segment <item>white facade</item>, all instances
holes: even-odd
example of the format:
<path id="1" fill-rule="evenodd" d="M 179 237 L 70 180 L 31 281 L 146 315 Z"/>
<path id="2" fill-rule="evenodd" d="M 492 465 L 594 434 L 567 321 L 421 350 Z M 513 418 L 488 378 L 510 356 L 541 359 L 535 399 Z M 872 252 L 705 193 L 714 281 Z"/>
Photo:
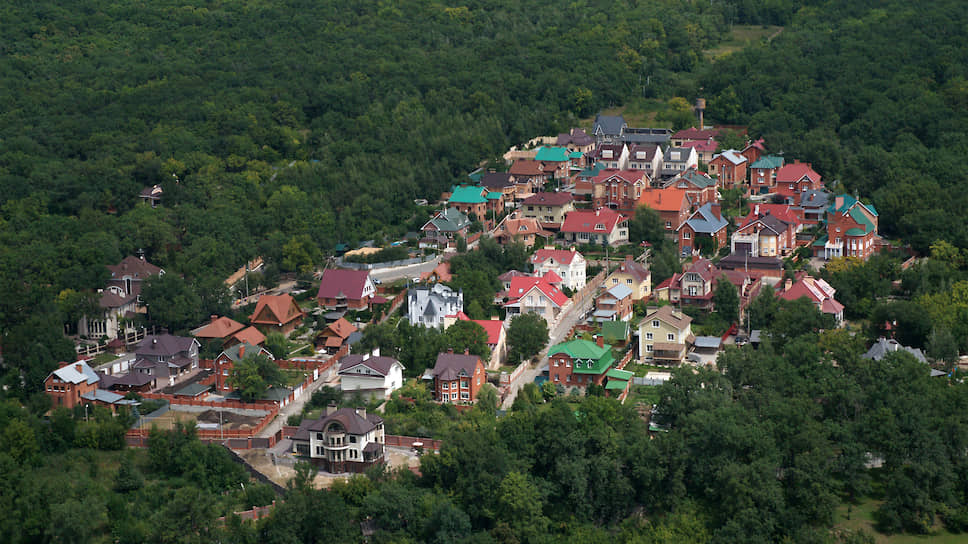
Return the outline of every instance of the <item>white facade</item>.
<path id="1" fill-rule="evenodd" d="M 463 310 L 463 295 L 462 291 L 455 292 L 444 284 L 436 284 L 431 287 L 421 287 L 413 288 L 408 291 L 408 318 L 411 324 L 437 328 L 444 327 L 444 318 L 448 315 L 454 315 Z"/>
<path id="2" fill-rule="evenodd" d="M 395 390 L 400 388 L 404 382 L 402 364 L 394 360 L 388 364 L 375 364 L 377 360 L 371 361 L 368 355 L 357 364 L 339 370 L 341 392 L 350 393 L 357 391 L 369 391 L 375 393 L 382 391 L 382 396 L 387 397 Z"/>
<path id="3" fill-rule="evenodd" d="M 586 261 L 580 253 L 571 251 L 555 250 L 562 254 L 571 254 L 564 257 L 553 254 L 542 259 L 544 250 L 539 250 L 532 259 L 536 276 L 542 276 L 552 271 L 562 278 L 562 285 L 567 287 L 573 291 L 578 291 L 586 285 Z"/>

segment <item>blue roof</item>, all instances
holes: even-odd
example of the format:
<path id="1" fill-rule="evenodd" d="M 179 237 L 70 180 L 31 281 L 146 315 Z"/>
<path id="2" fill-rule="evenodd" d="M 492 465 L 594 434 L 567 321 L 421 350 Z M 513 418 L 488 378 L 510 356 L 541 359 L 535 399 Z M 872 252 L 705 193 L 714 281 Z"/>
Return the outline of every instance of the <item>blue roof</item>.
<path id="1" fill-rule="evenodd" d="M 564 162 L 569 160 L 569 149 L 562 147 L 543 147 L 538 148 L 535 158 L 536 161 L 559 162 Z"/>
<path id="2" fill-rule="evenodd" d="M 717 232 L 727 226 L 727 221 L 720 215 L 718 218 L 712 211 L 712 203 L 707 203 L 698 209 L 696 213 L 684 223 L 689 225 L 696 233 L 712 234 Z"/>

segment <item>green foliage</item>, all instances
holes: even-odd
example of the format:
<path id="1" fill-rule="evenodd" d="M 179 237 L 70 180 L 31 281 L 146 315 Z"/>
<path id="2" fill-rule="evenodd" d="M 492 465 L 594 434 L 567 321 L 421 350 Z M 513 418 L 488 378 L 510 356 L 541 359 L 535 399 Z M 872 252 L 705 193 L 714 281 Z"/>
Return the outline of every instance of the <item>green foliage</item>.
<path id="1" fill-rule="evenodd" d="M 734 323 L 738 321 L 740 300 L 737 288 L 723 275 L 716 283 L 712 299 L 715 307 L 715 312 L 727 323 Z"/>
<path id="2" fill-rule="evenodd" d="M 292 348 L 292 344 L 283 334 L 276 332 L 271 332 L 266 336 L 265 347 L 272 354 L 275 359 L 287 359 Z"/>
<path id="3" fill-rule="evenodd" d="M 281 386 L 285 384 L 285 377 L 274 361 L 261 354 L 252 354 L 247 356 L 233 366 L 228 382 L 234 389 L 238 390 L 243 401 L 250 402 L 263 397 L 270 386 Z"/>
<path id="4" fill-rule="evenodd" d="M 536 355 L 548 344 L 548 325 L 544 318 L 537 314 L 528 313 L 515 316 L 510 321 L 507 334 L 507 342 L 509 350 L 508 357 L 509 362 L 515 364 L 521 361 L 530 359 Z"/>

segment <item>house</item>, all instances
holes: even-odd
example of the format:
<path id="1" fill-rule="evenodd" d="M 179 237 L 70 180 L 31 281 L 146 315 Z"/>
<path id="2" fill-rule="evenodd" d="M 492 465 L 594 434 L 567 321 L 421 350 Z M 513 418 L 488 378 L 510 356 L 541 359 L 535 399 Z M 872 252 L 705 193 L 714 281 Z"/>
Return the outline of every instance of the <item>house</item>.
<path id="1" fill-rule="evenodd" d="M 862 358 L 876 361 L 880 361 L 890 353 L 901 351 L 905 351 L 909 353 L 920 362 L 927 363 L 927 360 L 923 352 L 919 349 L 901 345 L 897 340 L 880 337 L 862 357 Z"/>
<path id="2" fill-rule="evenodd" d="M 536 276 L 542 276 L 553 271 L 562 281 L 563 285 L 574 291 L 580 290 L 586 283 L 586 262 L 582 254 L 574 249 L 568 250 L 558 250 L 550 248 L 536 250 L 530 260 Z"/>
<path id="3" fill-rule="evenodd" d="M 649 312 L 639 325 L 639 358 L 644 361 L 650 361 L 656 364 L 678 365 L 682 363 L 689 347 L 695 341 L 691 329 L 691 318 L 668 305 Z"/>
<path id="4" fill-rule="evenodd" d="M 594 156 L 606 169 L 620 170 L 628 168 L 629 158 L 629 150 L 627 145 L 623 143 L 612 143 L 610 144 L 601 144 L 598 148 Z"/>
<path id="5" fill-rule="evenodd" d="M 538 148 L 535 156 L 535 160 L 542 164 L 542 168 L 545 175 L 557 179 L 563 179 L 568 177 L 571 160 L 570 151 L 564 147 L 553 147 L 543 146 Z"/>
<path id="6" fill-rule="evenodd" d="M 636 144 L 629 149 L 629 156 L 628 169 L 644 171 L 646 175 L 656 178 L 662 169 L 662 161 L 663 155 L 661 147 L 655 144 Z"/>
<path id="7" fill-rule="evenodd" d="M 666 279 L 654 287 L 653 294 L 655 300 L 673 303 L 678 303 L 681 297 L 680 286 L 681 273 L 674 273 L 672 277 Z"/>
<path id="8" fill-rule="evenodd" d="M 594 149 L 595 145 L 595 139 L 589 135 L 583 130 L 579 128 L 572 128 L 568 134 L 558 134 L 556 141 L 556 146 L 565 147 L 570 151 L 576 151 L 582 153 L 588 153 Z"/>
<path id="9" fill-rule="evenodd" d="M 605 207 L 629 214 L 633 213 L 643 190 L 648 185 L 642 170 L 622 170 L 607 168 L 599 173 L 592 181 L 592 208 L 601 208 Z"/>
<path id="10" fill-rule="evenodd" d="M 125 395 L 130 392 L 144 393 L 148 393 L 157 388 L 157 378 L 148 374 L 136 372 L 128 372 L 124 374 L 116 375 L 107 374 L 97 371 L 99 379 L 98 385 L 100 389 L 111 391 Z"/>
<path id="11" fill-rule="evenodd" d="M 726 245 L 726 235 L 728 222 L 722 217 L 719 203 L 706 203 L 691 214 L 687 220 L 682 223 L 677 231 L 680 252 L 684 255 L 705 248 L 714 254 Z"/>
<path id="12" fill-rule="evenodd" d="M 254 345 L 262 345 L 266 339 L 265 335 L 253 326 L 246 326 L 227 317 L 221 317 L 212 315 L 209 323 L 192 331 L 193 335 L 202 342 L 217 341 L 222 348 L 241 343 L 248 343 Z"/>
<path id="13" fill-rule="evenodd" d="M 326 269 L 323 273 L 317 297 L 318 304 L 328 309 L 345 309 L 358 310 L 367 308 L 371 300 L 376 295 L 376 290 L 367 270 Z"/>
<path id="14" fill-rule="evenodd" d="M 807 190 L 800 193 L 800 198 L 799 205 L 804 223 L 813 224 L 817 224 L 823 221 L 829 204 L 830 194 L 822 190 Z"/>
<path id="15" fill-rule="evenodd" d="M 616 363 L 610 345 L 605 345 L 603 336 L 598 336 L 595 342 L 582 339 L 575 339 L 552 346 L 548 351 L 549 363 L 549 382 L 566 387 L 586 387 L 590 385 L 603 385 L 608 371 Z"/>
<path id="16" fill-rule="evenodd" d="M 488 207 L 488 195 L 491 191 L 484 187 L 465 185 L 461 185 L 452 188 L 450 199 L 448 201 L 448 207 L 453 208 L 465 214 L 469 217 L 475 217 L 479 220 L 485 220 Z"/>
<path id="17" fill-rule="evenodd" d="M 698 163 L 707 164 L 712 160 L 719 145 L 715 139 L 710 138 L 710 139 L 702 141 L 693 141 L 685 142 L 680 146 L 686 149 L 690 148 L 696 151 Z"/>
<path id="18" fill-rule="evenodd" d="M 577 197 L 591 197 L 593 193 L 593 186 L 592 181 L 605 167 L 602 163 L 598 162 L 590 166 L 585 168 L 580 171 L 573 177 L 574 183 L 574 187 L 572 193 Z"/>
<path id="19" fill-rule="evenodd" d="M 798 224 L 788 215 L 774 214 L 764 205 L 754 205 L 754 210 L 743 219 L 739 227 L 733 234 L 731 238 L 731 252 L 742 255 L 748 255 L 754 257 L 779 257 L 788 255 L 796 246 L 796 233 Z"/>
<path id="20" fill-rule="evenodd" d="M 760 194 L 767 193 L 776 186 L 777 180 L 777 172 L 783 167 L 784 161 L 782 156 L 770 155 L 764 155 L 750 165 L 750 186 L 752 194 Z"/>
<path id="21" fill-rule="evenodd" d="M 160 379 L 169 379 L 170 384 L 174 384 L 174 378 L 198 368 L 198 352 L 200 345 L 195 338 L 175 336 L 165 333 L 158 335 L 147 335 L 137 346 L 135 350 L 135 361 L 131 367 L 137 371 L 148 374 Z"/>
<path id="22" fill-rule="evenodd" d="M 638 128 L 630 127 L 626 127 L 620 139 L 631 146 L 636 145 L 652 145 L 663 146 L 669 143 L 673 131 L 668 128 L 656 128 L 644 127 Z"/>
<path id="23" fill-rule="evenodd" d="M 162 188 L 157 184 L 152 186 L 143 188 L 139 195 L 142 202 L 148 205 L 152 208 L 158 207 L 161 203 L 163 192 Z"/>
<path id="24" fill-rule="evenodd" d="M 358 392 L 366 396 L 370 399 L 387 399 L 392 392 L 402 387 L 404 379 L 403 374 L 404 366 L 398 361 L 391 357 L 379 356 L 378 351 L 376 355 L 364 354 L 353 354 L 343 357 L 340 361 L 338 372 L 340 379 L 340 388 L 344 396 L 354 394 Z"/>
<path id="25" fill-rule="evenodd" d="M 601 323 L 601 331 L 605 343 L 610 344 L 614 347 L 624 348 L 628 343 L 631 337 L 631 326 L 629 321 L 616 320 L 618 321 L 606 321 Z"/>
<path id="26" fill-rule="evenodd" d="M 106 290 L 111 290 L 124 297 L 137 296 L 141 293 L 144 281 L 153 276 L 165 274 L 164 270 L 150 263 L 143 257 L 128 256 L 117 265 L 107 265 L 111 277 L 107 281 Z"/>
<path id="27" fill-rule="evenodd" d="M 138 313 L 139 308 L 137 295 L 133 294 L 127 295 L 119 293 L 117 287 L 109 287 L 108 289 L 100 292 L 98 299 L 98 307 L 102 313 L 95 315 L 83 315 L 77 323 L 78 334 L 83 337 L 115 339 L 119 336 L 136 331 L 132 320 Z"/>
<path id="28" fill-rule="evenodd" d="M 593 124 L 592 135 L 598 144 L 615 142 L 621 140 L 625 130 L 628 126 L 622 116 L 610 116 L 598 114 Z"/>
<path id="29" fill-rule="evenodd" d="M 702 258 L 694 258 L 692 264 L 685 268 L 679 279 L 679 290 L 682 303 L 691 305 L 708 310 L 712 309 L 712 299 L 715 281 L 718 277 L 718 271 L 710 260 Z"/>
<path id="30" fill-rule="evenodd" d="M 747 160 L 749 164 L 753 164 L 760 160 L 766 153 L 765 142 L 762 138 L 750 143 L 740 152 Z"/>
<path id="31" fill-rule="evenodd" d="M 794 163 L 785 164 L 776 171 L 776 193 L 784 197 L 791 203 L 796 202 L 802 192 L 809 190 L 817 190 L 823 188 L 821 175 L 814 171 L 809 163 L 803 163 L 795 160 Z"/>
<path id="32" fill-rule="evenodd" d="M 622 284 L 618 284 L 610 287 L 601 294 L 595 300 L 595 310 L 593 313 L 593 320 L 598 322 L 619 320 L 626 321 L 630 319 L 632 314 L 633 294 L 632 290 L 626 285 Z"/>
<path id="33" fill-rule="evenodd" d="M 671 147 L 665 151 L 663 158 L 661 175 L 664 177 L 671 177 L 691 168 L 698 168 L 699 161 L 697 152 L 695 148 Z"/>
<path id="34" fill-rule="evenodd" d="M 524 218 L 537 219 L 543 229 L 558 231 L 567 213 L 574 211 L 574 198 L 570 193 L 562 192 L 537 192 L 521 202 L 520 210 Z"/>
<path id="35" fill-rule="evenodd" d="M 458 237 L 466 237 L 470 226 L 471 222 L 467 215 L 452 207 L 437 213 L 435 216 L 422 226 L 421 231 L 425 233 L 425 236 L 435 238 L 436 244 L 440 243 L 440 237 L 444 237 L 444 241 L 454 239 Z M 426 238 L 420 241 L 421 247 L 424 247 Z"/>
<path id="36" fill-rule="evenodd" d="M 232 346 L 222 351 L 213 361 L 213 368 L 216 378 L 215 387 L 217 392 L 224 393 L 232 390 L 231 384 L 229 383 L 234 365 L 248 357 L 261 355 L 273 361 L 276 359 L 267 349 L 263 347 L 245 343 L 241 343 Z"/>
<path id="37" fill-rule="evenodd" d="M 498 276 L 498 280 L 502 283 L 504 292 L 510 290 L 510 285 L 511 281 L 515 278 L 523 277 L 528 278 L 535 277 L 531 274 L 527 273 L 516 270 L 511 270 L 507 272 Z"/>
<path id="38" fill-rule="evenodd" d="M 501 193 L 505 202 L 515 202 L 519 193 L 529 193 L 531 190 L 530 182 L 521 183 L 517 183 L 514 176 L 507 172 L 489 172 L 481 175 L 479 182 L 480 186 L 488 191 L 488 196 L 492 193 Z"/>
<path id="39" fill-rule="evenodd" d="M 694 168 L 690 168 L 665 181 L 653 182 L 652 188 L 676 188 L 684 190 L 690 203 L 697 206 L 718 201 L 718 191 L 717 180 L 712 178 L 705 173 L 701 172 Z"/>
<path id="40" fill-rule="evenodd" d="M 330 405 L 323 416 L 316 420 L 304 419 L 292 437 L 293 453 L 307 458 L 314 464 L 331 473 L 363 472 L 368 468 L 385 462 L 385 440 L 383 419 L 376 415 L 367 413 L 365 408 L 352 409 L 348 408 L 337 409 L 336 405 Z"/>
<path id="41" fill-rule="evenodd" d="M 480 357 L 468 353 L 456 354 L 451 349 L 446 353 L 440 353 L 433 368 L 424 373 L 423 379 L 431 381 L 431 387 L 434 400 L 441 403 L 473 403 L 476 399 L 479 389 L 486 380 L 486 371 Z"/>
<path id="42" fill-rule="evenodd" d="M 670 188 L 660 189 L 648 189 L 643 191 L 639 201 L 639 205 L 644 205 L 658 212 L 668 235 L 674 236 L 680 225 L 688 218 L 691 206 L 686 189 Z"/>
<path id="43" fill-rule="evenodd" d="M 545 240 L 553 238 L 554 234 L 542 228 L 537 218 L 532 218 L 522 217 L 517 210 L 511 214 L 507 216 L 492 230 L 490 234 L 500 245 L 504 245 L 515 242 L 521 242 L 527 249 L 531 247 L 540 240 Z"/>
<path id="44" fill-rule="evenodd" d="M 489 364 L 491 369 L 498 369 L 503 363 L 507 356 L 506 332 L 504 326 L 504 322 L 498 319 L 482 320 L 472 320 L 461 311 L 456 317 L 459 320 L 466 321 L 470 321 L 479 325 L 484 329 L 488 337 L 487 344 L 490 350 Z"/>
<path id="45" fill-rule="evenodd" d="M 462 290 L 455 292 L 444 284 L 438 283 L 431 286 L 421 286 L 408 289 L 407 299 L 408 303 L 408 320 L 413 325 L 422 325 L 426 327 L 440 328 L 444 327 L 444 316 L 453 315 L 463 310 L 463 294 Z"/>
<path id="46" fill-rule="evenodd" d="M 617 246 L 628 243 L 628 217 L 607 208 L 600 208 L 593 211 L 583 210 L 572 211 L 567 214 L 561 228 L 561 233 L 566 241 L 577 244 L 595 244 Z"/>
<path id="47" fill-rule="evenodd" d="M 624 260 L 605 280 L 603 285 L 609 287 L 620 285 L 626 285 L 632 292 L 632 299 L 636 301 L 646 299 L 651 296 L 651 273 L 646 265 L 635 261 L 631 255 L 627 255 Z"/>
<path id="48" fill-rule="evenodd" d="M 732 270 L 738 270 L 749 274 L 754 278 L 760 278 L 767 277 L 780 279 L 783 275 L 783 261 L 775 257 L 761 257 L 751 256 L 745 253 L 735 252 L 719 260 L 717 267 L 721 270 L 727 271 Z"/>
<path id="49" fill-rule="evenodd" d="M 842 256 L 856 257 L 865 260 L 875 253 L 877 243 L 880 239 L 877 232 L 878 224 L 878 214 L 872 205 L 865 204 L 850 195 L 843 194 L 835 197 L 827 210 L 826 235 L 813 244 L 814 255 L 829 259 Z"/>
<path id="50" fill-rule="evenodd" d="M 300 326 L 306 314 L 289 294 L 280 295 L 262 295 L 258 300 L 255 309 L 249 319 L 252 324 L 265 334 L 276 332 L 287 335 Z"/>
<path id="51" fill-rule="evenodd" d="M 61 367 L 49 374 L 44 381 L 46 394 L 51 398 L 52 407 L 64 407 L 70 409 L 78 406 L 97 405 L 105 406 L 114 411 L 120 406 L 132 407 L 141 404 L 137 401 L 125 399 L 122 395 L 100 388 L 100 377 L 84 360 L 73 363 L 62 363 Z"/>
<path id="52" fill-rule="evenodd" d="M 720 129 L 699 129 L 692 127 L 690 128 L 681 130 L 672 134 L 671 138 L 672 146 L 683 146 L 685 143 L 701 141 L 706 141 L 717 138 L 720 132 Z"/>
<path id="53" fill-rule="evenodd" d="M 718 176 L 719 186 L 725 189 L 732 189 L 738 187 L 744 187 L 747 179 L 747 168 L 748 162 L 746 158 L 738 151 L 730 149 L 715 155 L 709 163 L 709 173 L 714 176 Z"/>
<path id="54" fill-rule="evenodd" d="M 515 315 L 529 313 L 534 313 L 544 317 L 546 321 L 551 322 L 556 318 L 569 299 L 561 290 L 540 277 L 517 277 L 511 279 L 510 286 L 505 295 L 508 299 L 503 305 L 509 317 Z"/>
<path id="55" fill-rule="evenodd" d="M 453 278 L 450 269 L 450 263 L 446 261 L 441 261 L 432 271 L 428 272 L 422 273 L 420 277 L 421 281 L 426 283 L 445 282 L 450 282 Z"/>
<path id="56" fill-rule="evenodd" d="M 542 186 L 547 178 L 542 162 L 531 159 L 518 159 L 509 167 L 509 173 L 514 176 L 516 183 L 528 183 L 533 187 L 537 188 Z"/>
<path id="57" fill-rule="evenodd" d="M 328 324 L 325 329 L 316 336 L 315 342 L 317 350 L 322 350 L 331 355 L 337 353 L 343 346 L 347 345 L 348 341 L 352 334 L 358 331 L 357 327 L 341 316 L 340 318 L 333 322 Z"/>
<path id="58" fill-rule="evenodd" d="M 814 278 L 801 272 L 797 274 L 796 282 L 787 279 L 782 288 L 777 290 L 776 297 L 791 301 L 804 297 L 810 300 L 821 312 L 835 316 L 838 327 L 843 324 L 843 314 L 844 306 L 834 299 L 836 290 L 822 279 Z"/>

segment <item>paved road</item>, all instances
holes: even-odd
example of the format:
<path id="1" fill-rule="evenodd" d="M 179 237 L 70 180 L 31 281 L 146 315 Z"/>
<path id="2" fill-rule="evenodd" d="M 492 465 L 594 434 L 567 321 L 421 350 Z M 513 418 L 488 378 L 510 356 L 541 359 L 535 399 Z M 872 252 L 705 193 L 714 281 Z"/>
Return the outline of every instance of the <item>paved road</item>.
<path id="1" fill-rule="evenodd" d="M 327 371 L 321 374 L 319 378 L 311 384 L 307 390 L 298 398 L 284 408 L 282 408 L 276 418 L 265 427 L 259 434 L 260 437 L 268 437 L 273 435 L 279 431 L 286 424 L 289 416 L 300 413 L 305 403 L 309 401 L 313 393 L 321 387 L 327 385 L 338 387 L 337 375 L 335 370 L 336 366 L 334 365 Z"/>

